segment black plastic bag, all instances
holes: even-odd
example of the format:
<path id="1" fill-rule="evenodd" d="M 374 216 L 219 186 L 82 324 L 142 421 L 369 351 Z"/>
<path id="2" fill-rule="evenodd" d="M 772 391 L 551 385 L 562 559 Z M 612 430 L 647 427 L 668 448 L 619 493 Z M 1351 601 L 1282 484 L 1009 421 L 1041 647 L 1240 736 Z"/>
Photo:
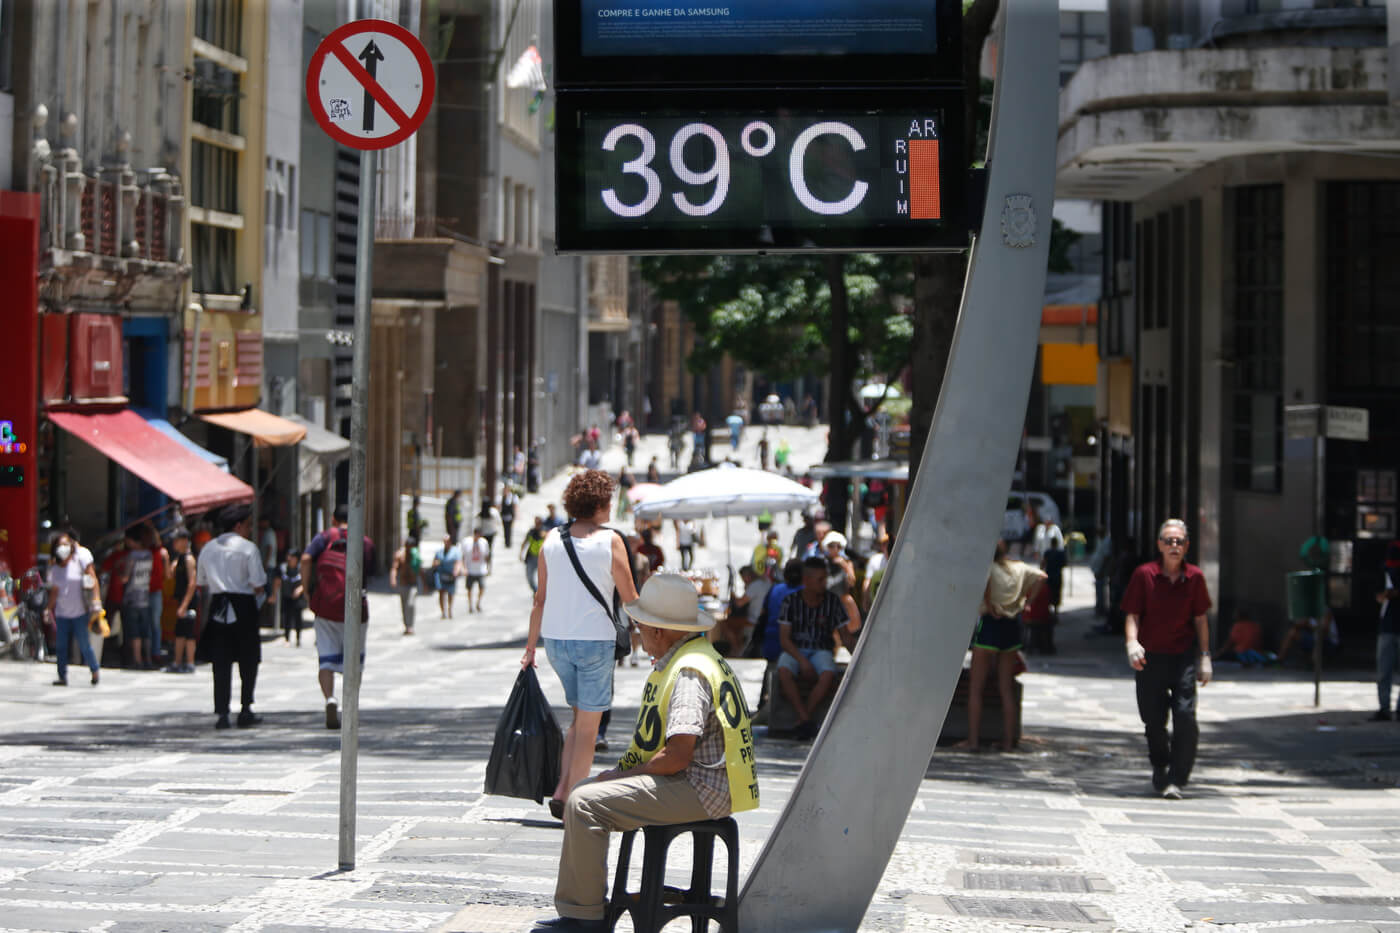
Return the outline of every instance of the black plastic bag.
<path id="1" fill-rule="evenodd" d="M 533 666 L 521 670 L 498 724 L 486 771 L 484 793 L 529 799 L 539 803 L 552 796 L 561 775 L 563 735 L 539 684 Z"/>

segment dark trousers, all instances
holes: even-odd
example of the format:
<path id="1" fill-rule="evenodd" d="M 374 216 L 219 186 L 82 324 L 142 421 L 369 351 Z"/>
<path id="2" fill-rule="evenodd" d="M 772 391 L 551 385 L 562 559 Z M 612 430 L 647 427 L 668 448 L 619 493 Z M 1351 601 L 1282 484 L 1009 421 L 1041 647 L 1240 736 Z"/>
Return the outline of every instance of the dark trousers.
<path id="1" fill-rule="evenodd" d="M 1199 731 L 1196 719 L 1196 678 L 1197 652 L 1193 649 L 1179 654 L 1148 652 L 1143 670 L 1135 672 L 1137 704 L 1145 729 L 1150 761 L 1154 770 L 1167 769 L 1169 781 L 1179 786 L 1186 786 L 1195 761 Z M 1171 735 L 1166 729 L 1169 713 L 1172 721 Z"/>
<path id="2" fill-rule="evenodd" d="M 692 567 L 694 556 L 694 545 L 678 545 L 678 550 L 680 555 L 682 567 L 682 571 L 689 571 Z"/>
<path id="3" fill-rule="evenodd" d="M 251 595 L 230 595 L 238 621 L 230 623 L 206 621 L 199 648 L 200 657 L 209 659 L 213 673 L 215 714 L 227 716 L 230 706 L 233 663 L 238 663 L 241 686 L 241 704 L 243 710 L 250 710 L 254 702 L 254 693 L 261 656 L 261 644 L 256 603 Z"/>
<path id="4" fill-rule="evenodd" d="M 502 524 L 504 547 L 510 549 L 512 545 L 512 539 L 513 521 L 502 520 Z"/>

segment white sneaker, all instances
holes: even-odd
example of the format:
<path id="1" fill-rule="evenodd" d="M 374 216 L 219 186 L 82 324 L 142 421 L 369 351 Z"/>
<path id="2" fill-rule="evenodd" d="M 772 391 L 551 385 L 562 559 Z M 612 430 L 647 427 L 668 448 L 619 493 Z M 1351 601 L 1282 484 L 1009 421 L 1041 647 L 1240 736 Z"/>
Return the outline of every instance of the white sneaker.
<path id="1" fill-rule="evenodd" d="M 1162 798 L 1170 800 L 1179 800 L 1183 798 L 1182 792 L 1177 785 L 1169 783 L 1162 791 Z"/>

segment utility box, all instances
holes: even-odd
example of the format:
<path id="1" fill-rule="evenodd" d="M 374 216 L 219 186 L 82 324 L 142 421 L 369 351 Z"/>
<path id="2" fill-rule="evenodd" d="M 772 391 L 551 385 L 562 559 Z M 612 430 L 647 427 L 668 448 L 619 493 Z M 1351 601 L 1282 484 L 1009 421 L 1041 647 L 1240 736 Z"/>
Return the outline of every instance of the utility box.
<path id="1" fill-rule="evenodd" d="M 69 358 L 70 362 L 71 395 L 74 401 L 124 401 L 123 386 L 123 345 L 120 318 L 114 315 L 90 313 L 70 314 Z"/>

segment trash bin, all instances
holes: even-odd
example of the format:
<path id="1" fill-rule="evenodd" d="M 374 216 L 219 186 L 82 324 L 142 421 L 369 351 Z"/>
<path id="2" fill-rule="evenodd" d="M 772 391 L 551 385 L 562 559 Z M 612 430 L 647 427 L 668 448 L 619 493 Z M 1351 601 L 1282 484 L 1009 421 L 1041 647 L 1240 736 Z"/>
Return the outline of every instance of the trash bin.
<path id="1" fill-rule="evenodd" d="M 1068 535 L 1066 544 L 1067 556 L 1070 563 L 1083 561 L 1087 550 L 1086 536 L 1081 532 L 1075 531 Z"/>
<path id="2" fill-rule="evenodd" d="M 1322 618 L 1327 610 L 1325 595 L 1325 574 L 1319 569 L 1287 573 L 1287 606 L 1290 619 Z"/>

